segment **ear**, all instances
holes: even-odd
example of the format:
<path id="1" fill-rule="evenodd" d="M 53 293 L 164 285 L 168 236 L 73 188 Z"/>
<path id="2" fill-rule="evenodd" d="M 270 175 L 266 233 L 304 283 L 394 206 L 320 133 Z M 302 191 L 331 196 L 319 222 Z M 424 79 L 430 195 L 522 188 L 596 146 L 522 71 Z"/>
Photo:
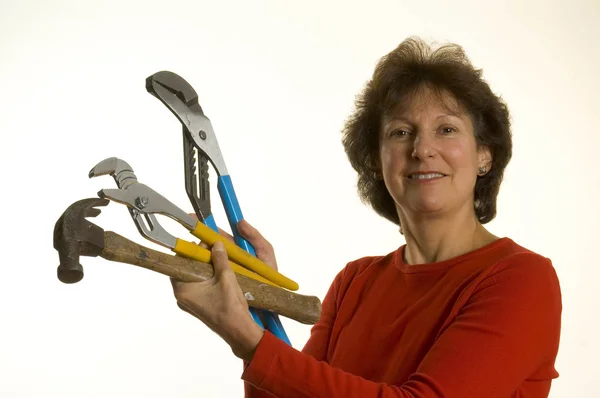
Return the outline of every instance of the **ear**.
<path id="1" fill-rule="evenodd" d="M 373 177 L 377 180 L 381 180 L 383 179 L 382 172 L 382 168 L 379 150 L 375 155 L 377 155 L 375 157 L 371 159 L 370 163 L 371 169 L 373 173 Z"/>
<path id="2" fill-rule="evenodd" d="M 492 166 L 492 161 L 493 159 L 490 148 L 487 146 L 483 146 L 479 148 L 478 153 L 478 167 L 480 168 L 484 168 L 489 172 Z"/>

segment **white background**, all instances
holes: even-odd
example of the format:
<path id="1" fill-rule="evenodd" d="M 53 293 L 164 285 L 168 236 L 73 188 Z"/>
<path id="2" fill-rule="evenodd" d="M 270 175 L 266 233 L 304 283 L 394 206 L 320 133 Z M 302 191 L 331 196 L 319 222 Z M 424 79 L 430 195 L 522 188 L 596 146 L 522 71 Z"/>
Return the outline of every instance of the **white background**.
<path id="1" fill-rule="evenodd" d="M 600 180 L 598 176 L 600 57 L 598 48 L 600 5 L 597 0 L 555 1 L 299 1 L 28 1 L 0 1 L 0 140 L 2 272 L 0 276 L 0 397 L 242 397 L 241 364 L 220 339 L 176 306 L 167 277 L 143 269 L 98 258 L 82 258 L 86 276 L 79 284 L 65 285 L 56 279 L 57 253 L 51 245 L 54 222 L 71 202 L 96 195 L 97 190 L 116 187 L 111 177 L 88 179 L 87 172 L 102 159 L 116 155 L 130 163 L 139 179 L 182 207 L 191 210 L 184 188 L 180 124 L 167 108 L 145 91 L 145 77 L 161 70 L 175 71 L 194 86 L 217 134 L 244 213 L 274 244 L 282 272 L 299 282 L 301 293 L 323 297 L 333 277 L 348 261 L 367 255 L 388 253 L 404 243 L 396 228 L 360 203 L 355 192 L 355 176 L 343 152 L 339 133 L 357 94 L 371 74 L 377 60 L 411 34 L 431 41 L 460 43 L 494 89 L 508 102 L 513 117 L 514 151 L 499 198 L 498 217 L 487 226 L 495 235 L 506 236 L 552 259 L 562 284 L 564 309 L 561 350 L 556 364 L 561 376 L 553 385 L 551 397 L 598 397 L 599 352 L 597 231 Z M 138 234 L 124 206 L 110 204 L 94 222 L 140 243 L 157 248 Z M 282 319 L 295 348 L 302 348 L 311 327 Z M 174 235 L 189 237 L 183 228 L 168 220 L 163 223 Z M 217 223 L 227 225 L 217 196 L 213 198 Z"/>

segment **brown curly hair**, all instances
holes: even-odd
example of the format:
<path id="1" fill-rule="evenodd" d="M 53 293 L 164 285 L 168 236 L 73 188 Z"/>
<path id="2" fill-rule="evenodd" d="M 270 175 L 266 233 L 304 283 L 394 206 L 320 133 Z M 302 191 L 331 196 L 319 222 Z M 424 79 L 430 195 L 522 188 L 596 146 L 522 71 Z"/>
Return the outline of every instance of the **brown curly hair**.
<path id="1" fill-rule="evenodd" d="M 379 134 L 383 117 L 396 105 L 410 99 L 423 86 L 434 88 L 436 92 L 450 92 L 459 104 L 468 111 L 473 123 L 475 139 L 478 147 L 488 146 L 492 155 L 492 166 L 490 171 L 477 179 L 474 190 L 474 209 L 477 219 L 484 225 L 496 216 L 496 202 L 505 169 L 512 155 L 512 141 L 508 108 L 501 98 L 495 95 L 482 77 L 482 71 L 474 68 L 460 45 L 446 43 L 435 50 L 418 38 L 410 37 L 388 54 L 379 60 L 372 77 L 355 101 L 355 109 L 344 125 L 342 142 L 351 165 L 358 173 L 357 187 L 361 200 L 372 207 L 378 214 L 396 224 L 400 225 L 395 203 L 379 174 Z"/>

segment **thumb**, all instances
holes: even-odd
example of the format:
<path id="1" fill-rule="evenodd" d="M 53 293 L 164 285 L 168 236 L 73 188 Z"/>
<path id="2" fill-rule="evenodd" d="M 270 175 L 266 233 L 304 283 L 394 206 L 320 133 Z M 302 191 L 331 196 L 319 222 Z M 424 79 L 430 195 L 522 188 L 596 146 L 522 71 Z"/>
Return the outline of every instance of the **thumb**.
<path id="1" fill-rule="evenodd" d="M 229 265 L 229 261 L 224 244 L 220 241 L 218 241 L 213 244 L 211 251 L 211 254 L 214 271 L 214 278 L 218 280 L 230 278 L 231 276 L 235 277 L 234 273 Z"/>

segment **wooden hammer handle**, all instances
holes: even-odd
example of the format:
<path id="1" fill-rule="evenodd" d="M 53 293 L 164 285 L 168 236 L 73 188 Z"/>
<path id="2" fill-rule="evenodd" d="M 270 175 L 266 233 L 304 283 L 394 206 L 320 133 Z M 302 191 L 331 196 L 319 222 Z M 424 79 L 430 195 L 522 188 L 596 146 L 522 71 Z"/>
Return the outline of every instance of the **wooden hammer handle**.
<path id="1" fill-rule="evenodd" d="M 112 231 L 105 231 L 104 238 L 104 250 L 100 256 L 108 260 L 136 265 L 174 278 L 186 282 L 196 282 L 211 279 L 213 275 L 213 268 L 211 264 L 190 260 L 185 258 L 156 251 L 138 244 Z M 301 295 L 281 288 L 261 283 L 243 275 L 236 274 L 238 282 L 245 296 L 249 306 L 274 312 L 304 324 L 314 325 L 321 317 L 321 302 L 317 297 Z"/>

